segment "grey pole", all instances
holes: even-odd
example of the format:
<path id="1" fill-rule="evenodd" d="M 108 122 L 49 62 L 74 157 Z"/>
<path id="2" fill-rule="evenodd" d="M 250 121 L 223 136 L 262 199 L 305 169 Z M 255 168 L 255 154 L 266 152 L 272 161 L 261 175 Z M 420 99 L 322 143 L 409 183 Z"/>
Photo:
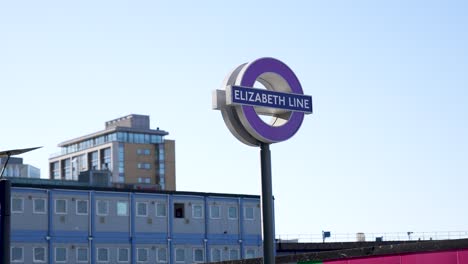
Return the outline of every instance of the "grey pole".
<path id="1" fill-rule="evenodd" d="M 10 212 L 11 214 L 10 205 L 10 199 L 11 185 L 10 181 L 5 179 L 0 179 L 0 204 L 1 208 L 0 217 L 1 223 L 0 227 L 1 231 L 1 239 L 0 262 L 2 264 L 10 264 Z"/>
<path id="2" fill-rule="evenodd" d="M 260 143 L 261 153 L 261 167 L 262 189 L 262 203 L 263 225 L 263 238 L 264 264 L 275 264 L 274 242 L 274 238 L 273 205 L 272 184 L 271 167 L 271 156 L 269 146 L 269 144 L 265 143 Z"/>

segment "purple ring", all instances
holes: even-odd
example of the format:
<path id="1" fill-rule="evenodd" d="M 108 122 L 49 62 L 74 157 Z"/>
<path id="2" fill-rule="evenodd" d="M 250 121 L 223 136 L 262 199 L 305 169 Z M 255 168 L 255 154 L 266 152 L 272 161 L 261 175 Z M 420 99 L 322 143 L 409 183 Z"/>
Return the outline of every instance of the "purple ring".
<path id="1" fill-rule="evenodd" d="M 242 108 L 245 118 L 255 132 L 261 137 L 270 142 L 277 142 L 284 141 L 290 138 L 299 130 L 304 118 L 304 113 L 300 112 L 292 112 L 288 122 L 281 126 L 270 126 L 263 121 L 256 112 L 253 106 L 243 105 Z M 261 58 L 251 63 L 245 71 L 242 77 L 240 85 L 247 87 L 253 87 L 255 82 L 260 75 L 268 72 L 277 74 L 283 78 L 287 82 L 291 89 L 291 92 L 297 94 L 304 94 L 302 87 L 298 79 L 292 70 L 287 65 L 280 61 L 273 58 Z"/>

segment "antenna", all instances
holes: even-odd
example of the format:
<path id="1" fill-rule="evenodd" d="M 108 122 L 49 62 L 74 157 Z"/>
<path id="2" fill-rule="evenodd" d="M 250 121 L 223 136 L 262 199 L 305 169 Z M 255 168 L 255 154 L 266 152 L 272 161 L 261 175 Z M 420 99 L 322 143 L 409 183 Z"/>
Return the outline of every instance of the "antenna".
<path id="1" fill-rule="evenodd" d="M 7 158 L 0 174 L 0 179 L 3 178 L 3 174 L 8 164 L 10 157 L 16 155 L 22 154 L 36 149 L 42 148 L 42 145 L 41 147 L 37 147 L 21 149 L 17 149 L 2 151 L 0 151 L 0 157 L 7 157 Z"/>

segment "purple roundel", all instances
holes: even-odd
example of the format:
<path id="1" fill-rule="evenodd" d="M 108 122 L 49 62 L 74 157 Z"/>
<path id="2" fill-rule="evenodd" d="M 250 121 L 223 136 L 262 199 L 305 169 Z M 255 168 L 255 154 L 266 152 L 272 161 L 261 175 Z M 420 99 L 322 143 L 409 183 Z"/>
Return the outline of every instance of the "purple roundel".
<path id="1" fill-rule="evenodd" d="M 245 105 L 241 106 L 245 119 L 241 118 L 242 123 L 245 125 L 247 130 L 257 139 L 265 143 L 273 143 L 287 140 L 297 132 L 303 122 L 304 116 L 304 112 L 291 112 L 289 119 L 286 123 L 280 126 L 273 126 L 266 123 L 262 120 L 256 112 L 253 106 Z M 241 77 L 240 86 L 253 87 L 259 76 L 265 73 L 274 73 L 282 77 L 287 83 L 291 89 L 291 93 L 300 94 L 304 94 L 300 82 L 292 70 L 285 63 L 273 58 L 261 58 L 247 65 L 246 68 Z"/>

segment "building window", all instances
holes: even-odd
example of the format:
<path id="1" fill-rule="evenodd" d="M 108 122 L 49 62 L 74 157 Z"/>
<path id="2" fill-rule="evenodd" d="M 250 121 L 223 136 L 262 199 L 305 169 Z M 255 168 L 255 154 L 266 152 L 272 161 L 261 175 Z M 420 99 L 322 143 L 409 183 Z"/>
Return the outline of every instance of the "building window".
<path id="1" fill-rule="evenodd" d="M 165 248 L 158 248 L 157 253 L 157 262 L 162 263 L 167 263 L 167 249 Z"/>
<path id="2" fill-rule="evenodd" d="M 149 183 L 147 184 L 151 183 L 151 179 L 147 177 L 138 177 L 138 183 Z"/>
<path id="3" fill-rule="evenodd" d="M 104 200 L 97 200 L 97 215 L 104 216 L 108 215 L 108 207 L 109 205 L 108 201 Z"/>
<path id="4" fill-rule="evenodd" d="M 33 262 L 38 263 L 45 263 L 46 261 L 46 248 L 44 247 L 34 247 L 33 250 Z"/>
<path id="5" fill-rule="evenodd" d="M 150 144 L 161 143 L 163 142 L 163 137 L 159 135 L 153 135 L 136 133 L 126 132 L 118 132 L 116 137 L 118 141 L 132 143 Z"/>
<path id="6" fill-rule="evenodd" d="M 164 161 L 165 159 L 165 153 L 164 144 L 158 144 L 158 148 L 159 154 L 158 152 L 159 159 L 160 161 Z"/>
<path id="7" fill-rule="evenodd" d="M 137 207 L 137 211 L 136 215 L 141 217 L 145 217 L 148 216 L 147 209 L 147 205 L 149 205 L 145 202 L 138 202 L 136 203 Z"/>
<path id="8" fill-rule="evenodd" d="M 119 248 L 118 251 L 118 262 L 129 262 L 129 249 L 127 248 Z"/>
<path id="9" fill-rule="evenodd" d="M 165 203 L 156 203 L 156 216 L 159 217 L 165 217 L 167 216 L 166 205 Z"/>
<path id="10" fill-rule="evenodd" d="M 229 260 L 235 260 L 239 259 L 239 250 L 235 249 L 230 249 L 229 254 Z"/>
<path id="11" fill-rule="evenodd" d="M 158 143 L 162 143 L 163 141 L 163 137 L 158 135 L 151 135 L 151 142 L 149 142 L 153 144 Z"/>
<path id="12" fill-rule="evenodd" d="M 249 258 L 254 258 L 256 257 L 256 253 L 254 249 L 247 249 L 246 252 L 246 256 L 247 260 Z"/>
<path id="13" fill-rule="evenodd" d="M 78 180 L 78 176 L 81 171 L 83 171 L 87 170 L 87 166 L 88 164 L 87 159 L 87 155 L 85 154 L 83 154 L 78 156 L 77 155 L 76 160 L 77 176 L 76 180 Z"/>
<path id="14" fill-rule="evenodd" d="M 46 199 L 42 198 L 33 198 L 33 213 L 38 214 L 45 214 L 46 212 Z"/>
<path id="15" fill-rule="evenodd" d="M 101 165 L 102 163 L 101 169 L 106 170 L 110 170 L 112 169 L 111 158 L 111 148 L 106 148 L 102 150 L 101 151 Z"/>
<path id="16" fill-rule="evenodd" d="M 221 218 L 221 214 L 220 210 L 221 210 L 219 205 L 210 205 L 210 218 L 215 219 L 219 219 Z"/>
<path id="17" fill-rule="evenodd" d="M 151 164 L 149 163 L 138 163 L 137 165 L 138 169 L 151 169 Z"/>
<path id="18" fill-rule="evenodd" d="M 244 208 L 245 218 L 247 220 L 254 220 L 254 208 L 252 207 L 246 207 Z"/>
<path id="19" fill-rule="evenodd" d="M 107 248 L 98 248 L 97 251 L 97 261 L 100 262 L 108 262 L 109 260 L 109 249 Z"/>
<path id="20" fill-rule="evenodd" d="M 204 262 L 204 258 L 203 249 L 201 248 L 196 248 L 194 249 L 193 250 L 193 261 L 197 263 L 202 263 Z"/>
<path id="21" fill-rule="evenodd" d="M 88 261 L 88 248 L 77 248 L 76 251 L 76 258 L 77 262 L 82 263 L 87 263 Z"/>
<path id="22" fill-rule="evenodd" d="M 76 156 L 71 158 L 71 167 L 72 179 L 74 180 L 78 180 L 78 175 L 80 171 L 80 168 L 78 162 L 78 156 Z"/>
<path id="23" fill-rule="evenodd" d="M 146 248 L 137 248 L 137 262 L 147 262 L 148 260 L 148 249 Z"/>
<path id="24" fill-rule="evenodd" d="M 24 207 L 24 199 L 22 198 L 16 197 L 12 197 L 11 200 L 11 212 L 14 213 L 23 213 Z"/>
<path id="25" fill-rule="evenodd" d="M 151 150 L 149 149 L 137 149 L 137 155 L 149 155 L 151 154 Z"/>
<path id="26" fill-rule="evenodd" d="M 186 217 L 183 215 L 185 215 L 184 210 L 184 203 L 175 203 L 174 206 L 174 217 L 177 218 L 182 218 Z"/>
<path id="27" fill-rule="evenodd" d="M 63 199 L 56 199 L 55 202 L 55 214 L 67 214 L 67 200 Z"/>
<path id="28" fill-rule="evenodd" d="M 77 200 L 76 203 L 76 214 L 79 215 L 88 215 L 88 201 L 86 200 Z"/>
<path id="29" fill-rule="evenodd" d="M 158 144 L 158 148 L 159 164 L 159 176 L 158 174 L 159 179 L 159 183 L 160 185 L 163 190 L 165 189 L 165 171 L 164 167 L 165 155 L 164 144 Z"/>
<path id="30" fill-rule="evenodd" d="M 194 204 L 193 206 L 192 204 L 192 217 L 195 218 L 203 218 L 203 209 L 202 205 L 198 204 Z"/>
<path id="31" fill-rule="evenodd" d="M 51 179 L 60 179 L 60 170 L 59 163 L 58 161 L 56 162 L 51 163 Z"/>
<path id="32" fill-rule="evenodd" d="M 183 248 L 176 248 L 175 251 L 175 261 L 178 262 L 183 262 L 181 263 L 185 262 L 185 249 Z"/>
<path id="33" fill-rule="evenodd" d="M 234 206 L 230 206 L 228 209 L 228 218 L 231 219 L 237 219 L 238 217 L 238 212 L 237 207 Z"/>
<path id="34" fill-rule="evenodd" d="M 119 180 L 120 182 L 124 182 L 125 178 L 125 173 L 124 175 L 125 169 L 125 158 L 124 149 L 124 145 L 123 143 L 119 143 L 118 152 L 118 162 Z"/>
<path id="35" fill-rule="evenodd" d="M 70 159 L 67 158 L 67 159 L 61 161 L 62 163 L 62 177 L 63 175 L 65 179 L 70 180 L 72 179 L 71 170 L 71 164 Z"/>
<path id="36" fill-rule="evenodd" d="M 19 262 L 23 262 L 24 260 L 23 247 L 11 247 L 10 258 L 11 262 L 15 263 Z"/>
<path id="37" fill-rule="evenodd" d="M 94 151 L 88 154 L 88 156 L 89 166 L 87 167 L 91 169 L 89 170 L 95 170 L 99 169 L 98 164 L 99 159 L 98 158 L 98 151 Z"/>
<path id="38" fill-rule="evenodd" d="M 212 248 L 211 251 L 211 259 L 210 261 L 214 262 L 218 262 L 222 260 L 221 257 L 221 250 L 217 248 Z"/>
<path id="39" fill-rule="evenodd" d="M 55 250 L 55 262 L 63 263 L 67 262 L 67 248 L 65 247 L 56 247 Z"/>
<path id="40" fill-rule="evenodd" d="M 118 201 L 117 204 L 117 215 L 120 216 L 128 216 L 128 202 L 126 201 Z"/>

